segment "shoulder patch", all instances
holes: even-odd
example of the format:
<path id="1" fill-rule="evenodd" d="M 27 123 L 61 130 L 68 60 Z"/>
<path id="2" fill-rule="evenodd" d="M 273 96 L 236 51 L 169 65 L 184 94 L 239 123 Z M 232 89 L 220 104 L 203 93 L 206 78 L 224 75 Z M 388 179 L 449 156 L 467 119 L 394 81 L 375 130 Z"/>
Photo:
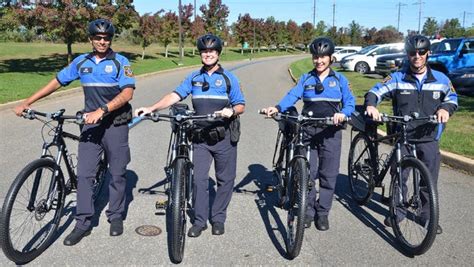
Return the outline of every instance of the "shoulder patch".
<path id="1" fill-rule="evenodd" d="M 384 83 L 384 84 L 390 81 L 392 78 L 389 74 L 388 76 L 387 76 L 383 79 L 382 83 Z"/>
<path id="2" fill-rule="evenodd" d="M 133 77 L 134 75 L 130 65 L 126 65 L 122 68 L 124 68 L 124 72 L 125 76 L 129 77 Z"/>

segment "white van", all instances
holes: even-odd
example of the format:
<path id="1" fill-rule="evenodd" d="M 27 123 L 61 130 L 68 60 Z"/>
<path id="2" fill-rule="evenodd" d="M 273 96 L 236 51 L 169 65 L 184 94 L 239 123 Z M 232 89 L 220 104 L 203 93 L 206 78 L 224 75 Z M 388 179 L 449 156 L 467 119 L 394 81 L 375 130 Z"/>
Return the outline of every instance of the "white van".
<path id="1" fill-rule="evenodd" d="M 404 53 L 404 43 L 389 43 L 391 44 L 372 45 L 364 48 L 355 54 L 347 56 L 341 59 L 340 65 L 342 69 L 352 71 L 356 71 L 363 74 L 375 71 L 376 61 L 378 57 L 391 54 L 400 54 Z"/>

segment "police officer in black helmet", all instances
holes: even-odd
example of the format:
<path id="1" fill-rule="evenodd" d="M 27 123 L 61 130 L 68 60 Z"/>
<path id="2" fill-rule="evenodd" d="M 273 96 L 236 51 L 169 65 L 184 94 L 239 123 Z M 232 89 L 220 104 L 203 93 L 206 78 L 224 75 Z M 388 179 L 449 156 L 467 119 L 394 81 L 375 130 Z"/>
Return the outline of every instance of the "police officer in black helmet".
<path id="1" fill-rule="evenodd" d="M 75 80 L 79 79 L 84 89 L 85 103 L 85 124 L 82 129 L 78 152 L 77 177 L 78 181 L 77 190 L 76 223 L 75 228 L 64 240 L 64 245 L 71 246 L 76 244 L 91 232 L 91 219 L 95 211 L 92 196 L 92 185 L 101 156 L 104 152 L 109 160 L 109 170 L 111 177 L 109 188 L 109 206 L 106 212 L 110 225 L 110 236 L 117 236 L 123 233 L 123 214 L 125 207 L 126 166 L 130 160 L 130 152 L 128 142 L 128 121 L 133 116 L 129 102 L 132 98 L 135 86 L 135 80 L 128 59 L 112 50 L 111 45 L 115 31 L 114 27 L 108 20 L 98 19 L 88 25 L 89 39 L 93 49 L 92 53 L 81 55 L 74 59 L 71 64 L 59 72 L 48 84 L 15 108 L 15 112 L 18 116 L 33 103 Z"/>
<path id="2" fill-rule="evenodd" d="M 211 222 L 213 235 L 224 235 L 227 208 L 231 199 L 236 174 L 237 152 L 237 142 L 230 137 L 229 122 L 245 111 L 245 101 L 238 80 L 232 73 L 224 69 L 218 64 L 219 56 L 222 50 L 222 41 L 216 36 L 209 33 L 198 38 L 197 45 L 203 65 L 201 69 L 192 73 L 172 92 L 166 95 L 152 106 L 140 108 L 135 111 L 136 116 L 164 109 L 176 103 L 185 99 L 188 95 L 192 95 L 192 103 L 197 115 L 216 113 L 224 117 L 224 123 L 220 122 L 208 125 L 201 125 L 200 134 L 195 133 L 193 158 L 194 170 L 193 200 L 194 204 L 194 222 L 188 233 L 188 237 L 198 237 L 207 227 L 207 220 Z M 209 213 L 209 194 L 208 190 L 209 178 L 209 170 L 213 159 L 214 160 L 217 188 L 216 196 Z"/>
<path id="3" fill-rule="evenodd" d="M 408 134 L 409 142 L 416 143 L 416 155 L 430 170 L 435 188 L 437 188 L 437 184 L 440 166 L 440 160 L 439 141 L 445 125 L 458 106 L 457 95 L 449 79 L 441 72 L 431 69 L 427 63 L 430 50 L 430 40 L 423 35 L 415 35 L 408 38 L 405 43 L 405 48 L 409 61 L 409 65 L 387 77 L 383 82 L 376 85 L 365 95 L 366 114 L 379 121 L 381 116 L 376 106 L 385 97 L 392 98 L 393 113 L 398 116 L 411 115 L 414 111 L 422 117 L 436 115 L 439 123 L 438 125 L 427 124 L 421 125 L 413 125 Z M 429 207 L 423 203 L 420 216 L 420 224 L 425 223 L 429 215 Z M 384 222 L 387 226 L 391 226 L 390 218 L 386 218 Z M 407 148 L 402 146 L 402 153 L 407 154 Z M 442 233 L 442 228 L 438 225 L 437 234 Z M 400 216 L 397 220 L 401 221 L 406 219 Z M 428 197 L 422 197 L 423 202 Z M 396 214 L 403 214 L 402 212 Z"/>
<path id="4" fill-rule="evenodd" d="M 334 71 L 330 68 L 332 56 L 334 52 L 334 44 L 329 38 L 321 37 L 315 39 L 310 45 L 314 68 L 300 77 L 296 86 L 291 89 L 278 105 L 264 109 L 269 117 L 278 112 L 285 112 L 301 98 L 304 103 L 302 113 L 307 115 L 311 111 L 314 117 L 332 117 L 335 125 L 325 128 L 305 127 L 305 142 L 310 144 L 310 174 L 312 181 L 319 179 L 319 198 L 316 200 L 316 190 L 314 186 L 310 189 L 308 200 L 308 207 L 306 212 L 305 227 L 309 227 L 314 219 L 316 228 L 321 231 L 329 230 L 329 213 L 331 208 L 337 177 L 339 173 L 342 134 L 341 129 L 338 125 L 342 123 L 345 118 L 350 116 L 355 107 L 355 100 L 350 89 L 348 81 L 343 75 Z"/>

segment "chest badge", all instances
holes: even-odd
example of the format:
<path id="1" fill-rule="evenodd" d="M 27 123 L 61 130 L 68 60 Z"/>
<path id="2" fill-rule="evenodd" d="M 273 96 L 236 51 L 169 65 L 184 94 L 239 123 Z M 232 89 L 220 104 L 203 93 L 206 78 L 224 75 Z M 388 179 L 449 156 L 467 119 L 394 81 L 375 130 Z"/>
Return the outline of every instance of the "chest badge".
<path id="1" fill-rule="evenodd" d="M 111 73 L 113 70 L 113 66 L 111 65 L 106 65 L 105 68 L 105 72 L 107 73 Z"/>
<path id="2" fill-rule="evenodd" d="M 435 99 L 435 100 L 439 99 L 441 95 L 439 91 L 435 91 L 434 93 L 433 91 L 433 99 Z"/>
<path id="3" fill-rule="evenodd" d="M 337 85 L 335 81 L 330 81 L 329 83 L 329 87 L 335 87 Z"/>
<path id="4" fill-rule="evenodd" d="M 83 74 L 88 74 L 92 73 L 92 67 L 83 67 L 81 68 L 80 69 L 80 73 Z"/>
<path id="5" fill-rule="evenodd" d="M 223 81 L 219 79 L 218 78 L 215 82 L 215 85 L 218 87 L 222 85 Z"/>
<path id="6" fill-rule="evenodd" d="M 402 95 L 409 95 L 412 93 L 408 90 L 404 90 L 399 93 Z"/>

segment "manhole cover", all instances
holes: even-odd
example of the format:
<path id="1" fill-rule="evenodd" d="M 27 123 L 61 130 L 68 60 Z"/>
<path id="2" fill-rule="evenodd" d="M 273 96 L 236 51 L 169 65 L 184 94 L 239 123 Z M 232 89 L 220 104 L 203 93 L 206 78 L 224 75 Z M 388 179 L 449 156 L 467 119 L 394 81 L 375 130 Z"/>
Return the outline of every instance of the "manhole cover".
<path id="1" fill-rule="evenodd" d="M 161 234 L 162 230 L 159 227 L 151 225 L 144 225 L 137 227 L 135 230 L 137 234 L 144 236 L 156 236 L 160 234 Z"/>

